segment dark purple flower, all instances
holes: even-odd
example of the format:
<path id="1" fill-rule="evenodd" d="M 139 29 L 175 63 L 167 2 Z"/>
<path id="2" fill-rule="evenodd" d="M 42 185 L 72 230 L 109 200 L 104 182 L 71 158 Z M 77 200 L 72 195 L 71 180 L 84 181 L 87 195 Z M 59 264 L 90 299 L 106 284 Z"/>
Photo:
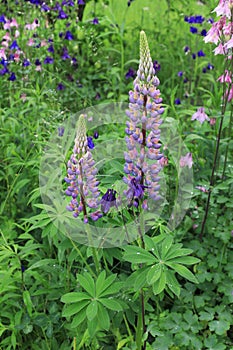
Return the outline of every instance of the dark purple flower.
<path id="1" fill-rule="evenodd" d="M 180 71 L 176 74 L 180 77 L 184 76 L 183 75 L 183 72 L 181 71 Z"/>
<path id="2" fill-rule="evenodd" d="M 0 64 L 4 66 L 5 68 L 9 63 L 6 59 L 5 61 L 3 57 L 2 60 L 1 59 Z M 14 61 L 14 57 L 13 55 L 13 59 Z M 10 59 L 9 58 L 9 60 L 10 60 Z"/>
<path id="3" fill-rule="evenodd" d="M 51 10 L 51 9 L 48 5 L 44 4 L 42 4 L 41 9 L 41 10 L 46 12 Z"/>
<path id="4" fill-rule="evenodd" d="M 200 15 L 196 15 L 195 18 L 195 23 L 200 24 L 202 24 L 204 22 L 205 18 L 204 17 Z"/>
<path id="5" fill-rule="evenodd" d="M 65 35 L 64 39 L 67 40 L 73 40 L 74 39 L 72 33 L 69 31 L 68 30 L 65 34 Z"/>
<path id="6" fill-rule="evenodd" d="M 188 82 L 188 78 L 186 76 L 183 80 L 184 83 L 187 83 Z"/>
<path id="7" fill-rule="evenodd" d="M 134 69 L 133 68 L 129 68 L 128 72 L 125 74 L 125 77 L 126 79 L 133 78 L 136 76 L 136 73 Z"/>
<path id="8" fill-rule="evenodd" d="M 63 32 L 60 32 L 59 35 L 60 38 L 62 38 L 64 34 Z"/>
<path id="9" fill-rule="evenodd" d="M 156 60 L 154 61 L 153 62 L 153 67 L 155 71 L 155 75 L 159 70 L 160 72 L 161 67 L 158 61 Z"/>
<path id="10" fill-rule="evenodd" d="M 184 52 L 187 53 L 190 51 L 190 48 L 187 46 L 184 47 Z"/>
<path id="11" fill-rule="evenodd" d="M 47 51 L 51 53 L 54 53 L 54 47 L 52 43 L 48 48 Z"/>
<path id="12" fill-rule="evenodd" d="M 195 27 L 191 26 L 190 28 L 190 32 L 194 34 L 196 34 L 198 31 L 199 30 Z"/>
<path id="13" fill-rule="evenodd" d="M 93 135 L 94 139 L 98 139 L 99 135 L 97 131 L 95 131 Z"/>
<path id="14" fill-rule="evenodd" d="M 70 59 L 70 54 L 69 56 L 68 51 L 66 47 L 63 47 L 63 52 L 61 57 L 63 60 Z"/>
<path id="15" fill-rule="evenodd" d="M 213 24 L 214 23 L 214 19 L 213 18 L 209 18 L 207 21 L 208 23 Z"/>
<path id="16" fill-rule="evenodd" d="M 91 136 L 88 136 L 87 139 L 89 149 L 94 149 L 95 146 L 93 140 Z"/>
<path id="17" fill-rule="evenodd" d="M 7 79 L 10 81 L 15 81 L 16 80 L 16 76 L 15 73 L 12 72 L 9 78 Z"/>
<path id="18" fill-rule="evenodd" d="M 26 268 L 24 265 L 21 265 L 21 271 L 22 273 L 25 272 Z"/>
<path id="19" fill-rule="evenodd" d="M 196 59 L 196 54 L 194 52 L 192 55 L 193 60 L 194 59 Z"/>
<path id="20" fill-rule="evenodd" d="M 180 105 L 181 103 L 180 99 L 178 98 L 176 98 L 174 102 L 176 105 Z"/>
<path id="21" fill-rule="evenodd" d="M 44 60 L 44 64 L 53 64 L 54 60 L 52 57 L 47 56 Z"/>
<path id="22" fill-rule="evenodd" d="M 62 127 L 58 127 L 58 136 L 62 137 L 64 134 L 64 127 L 60 126 Z"/>
<path id="23" fill-rule="evenodd" d="M 101 96 L 99 92 L 97 92 L 95 96 L 95 99 L 98 100 L 102 97 Z"/>
<path id="24" fill-rule="evenodd" d="M 39 59 L 37 58 L 35 61 L 35 65 L 37 66 L 41 65 L 41 63 Z"/>
<path id="25" fill-rule="evenodd" d="M 112 189 L 108 189 L 107 191 L 102 197 L 100 201 L 101 207 L 101 211 L 106 214 L 110 209 L 112 207 L 117 206 L 116 203 L 116 191 Z"/>
<path id="26" fill-rule="evenodd" d="M 18 45 L 16 40 L 14 40 L 10 46 L 9 48 L 12 50 L 20 50 L 19 46 Z"/>
<path id="27" fill-rule="evenodd" d="M 207 72 L 207 68 L 205 66 L 202 70 L 203 73 L 206 73 Z"/>
<path id="28" fill-rule="evenodd" d="M 207 68 L 209 70 L 213 70 L 214 68 L 214 66 L 212 64 L 208 63 Z"/>
<path id="29" fill-rule="evenodd" d="M 83 0 L 78 0 L 78 5 L 85 5 L 85 1 Z"/>
<path id="30" fill-rule="evenodd" d="M 2 23 L 6 23 L 6 21 L 4 15 L 0 15 L 0 22 Z"/>
<path id="31" fill-rule="evenodd" d="M 96 17 L 92 20 L 92 24 L 97 25 L 99 24 L 99 21 L 97 17 Z"/>
<path id="32" fill-rule="evenodd" d="M 65 89 L 65 86 L 61 83 L 60 82 L 57 86 L 57 90 L 60 91 Z"/>
<path id="33" fill-rule="evenodd" d="M 59 14 L 57 18 L 62 19 L 67 19 L 68 17 L 68 15 L 61 9 L 59 12 Z"/>
<path id="34" fill-rule="evenodd" d="M 205 53 L 201 50 L 199 50 L 197 54 L 199 58 L 200 57 L 204 57 L 205 55 Z"/>
<path id="35" fill-rule="evenodd" d="M 207 30 L 205 29 L 203 29 L 200 34 L 202 34 L 200 35 L 205 37 L 207 34 Z"/>
<path id="36" fill-rule="evenodd" d="M 5 75 L 5 74 L 10 72 L 8 70 L 5 66 L 4 68 L 0 70 L 0 75 Z"/>
<path id="37" fill-rule="evenodd" d="M 130 182 L 128 184 L 129 188 L 126 192 L 125 190 L 125 194 L 129 201 L 129 207 L 133 205 L 133 206 L 138 207 L 139 203 L 139 199 L 140 201 L 143 197 L 145 188 L 148 188 L 148 186 L 145 186 L 140 183 L 140 180 L 136 179 L 137 178 L 132 178 Z"/>
<path id="38" fill-rule="evenodd" d="M 77 60 L 74 56 L 71 60 L 71 64 L 75 66 L 77 66 Z"/>
<path id="39" fill-rule="evenodd" d="M 24 59 L 23 64 L 24 67 L 30 66 L 31 64 L 29 60 L 28 59 Z"/>

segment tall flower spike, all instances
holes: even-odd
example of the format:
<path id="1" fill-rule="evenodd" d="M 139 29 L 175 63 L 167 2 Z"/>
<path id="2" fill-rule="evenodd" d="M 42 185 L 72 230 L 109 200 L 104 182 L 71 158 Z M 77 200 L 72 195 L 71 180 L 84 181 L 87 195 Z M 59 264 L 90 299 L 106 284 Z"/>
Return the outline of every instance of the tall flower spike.
<path id="1" fill-rule="evenodd" d="M 95 163 L 92 157 L 86 134 L 86 127 L 84 115 L 81 115 L 77 124 L 77 130 L 73 152 L 67 165 L 67 176 L 65 179 L 69 186 L 65 192 L 67 196 L 73 197 L 66 209 L 73 212 L 73 216 L 77 217 L 82 211 L 84 215 L 84 222 L 88 223 L 88 214 L 87 207 L 92 208 L 97 208 L 99 204 L 98 198 L 100 193 L 98 190 L 98 182 L 96 179 L 97 170 L 95 167 Z M 101 212 L 97 210 L 97 211 L 89 213 L 91 218 L 96 221 L 102 216 Z"/>
<path id="2" fill-rule="evenodd" d="M 140 37 L 140 59 L 139 68 L 137 72 L 137 76 L 134 82 L 134 90 L 129 92 L 129 108 L 126 113 L 130 120 L 126 124 L 126 140 L 128 152 L 125 152 L 125 164 L 124 171 L 127 175 L 123 180 L 129 186 L 125 193 L 130 205 L 138 206 L 139 202 L 142 201 L 147 192 L 151 199 L 156 200 L 160 198 L 158 195 L 159 185 L 159 179 L 158 174 L 161 169 L 161 166 L 158 161 L 162 156 L 159 150 L 161 146 L 159 141 L 160 135 L 159 127 L 162 122 L 160 117 L 164 110 L 161 104 L 162 100 L 160 96 L 160 90 L 156 88 L 159 84 L 159 80 L 155 74 L 148 44 L 145 32 L 141 30 Z"/>

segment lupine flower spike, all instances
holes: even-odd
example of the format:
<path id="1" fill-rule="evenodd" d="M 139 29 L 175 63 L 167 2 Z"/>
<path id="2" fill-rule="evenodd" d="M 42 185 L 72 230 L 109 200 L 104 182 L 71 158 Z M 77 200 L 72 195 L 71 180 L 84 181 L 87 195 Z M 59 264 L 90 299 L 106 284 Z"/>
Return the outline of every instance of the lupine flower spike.
<path id="1" fill-rule="evenodd" d="M 124 171 L 127 175 L 123 180 L 128 186 L 128 190 L 124 191 L 130 204 L 136 207 L 141 203 L 143 208 L 147 208 L 147 203 L 144 197 L 145 189 L 151 199 L 155 200 L 159 199 L 158 191 L 160 187 L 158 183 L 160 179 L 158 176 L 161 166 L 158 161 L 162 156 L 160 150 L 161 144 L 159 143 L 160 133 L 159 127 L 162 122 L 160 117 L 164 110 L 161 104 L 162 100 L 160 96 L 160 90 L 156 88 L 159 84 L 159 80 L 155 73 L 145 32 L 141 30 L 140 37 L 140 59 L 139 68 L 137 72 L 137 76 L 134 82 L 134 90 L 129 92 L 129 109 L 125 112 L 130 119 L 127 123 L 126 134 L 127 134 L 126 141 L 128 150 L 125 154 L 125 164 Z"/>
<path id="2" fill-rule="evenodd" d="M 88 213 L 88 207 L 95 210 L 99 204 L 98 198 L 100 193 L 98 189 L 98 182 L 96 179 L 97 170 L 91 153 L 90 148 L 86 134 L 86 128 L 84 115 L 80 115 L 77 127 L 77 132 L 73 152 L 67 165 L 68 169 L 66 178 L 65 179 L 69 186 L 65 192 L 67 196 L 71 196 L 72 198 L 66 210 L 72 211 L 74 217 L 77 217 L 82 211 L 84 215 L 84 222 L 88 223 L 88 215 L 95 221 L 99 219 L 102 215 L 100 211 L 96 210 L 95 212 Z"/>

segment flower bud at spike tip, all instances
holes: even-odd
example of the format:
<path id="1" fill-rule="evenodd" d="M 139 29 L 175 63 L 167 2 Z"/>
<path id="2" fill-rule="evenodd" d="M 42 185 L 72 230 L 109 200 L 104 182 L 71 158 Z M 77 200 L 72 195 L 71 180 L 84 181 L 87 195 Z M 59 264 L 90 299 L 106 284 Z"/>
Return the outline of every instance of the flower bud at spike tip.
<path id="1" fill-rule="evenodd" d="M 149 83 L 152 79 L 152 78 L 155 73 L 155 71 L 153 67 L 153 63 L 151 57 L 146 35 L 144 31 L 140 31 L 140 59 L 139 68 L 137 76 L 138 76 L 139 80 L 148 82 Z"/>

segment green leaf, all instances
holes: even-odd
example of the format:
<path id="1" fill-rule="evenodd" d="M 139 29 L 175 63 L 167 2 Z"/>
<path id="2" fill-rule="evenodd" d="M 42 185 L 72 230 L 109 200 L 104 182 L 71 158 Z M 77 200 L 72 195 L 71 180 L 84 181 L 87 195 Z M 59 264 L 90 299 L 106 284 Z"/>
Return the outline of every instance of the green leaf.
<path id="1" fill-rule="evenodd" d="M 155 261 L 155 257 L 144 249 L 140 247 L 132 246 L 128 246 L 124 248 L 125 252 L 123 256 L 124 259 L 132 263 L 144 263 L 153 264 Z"/>
<path id="2" fill-rule="evenodd" d="M 112 284 L 116 278 L 116 276 L 118 275 L 114 274 L 110 276 L 104 281 L 104 285 L 102 287 L 101 291 L 100 291 L 97 293 L 97 287 L 99 290 L 100 281 L 99 283 L 97 279 L 96 286 L 96 292 L 98 296 L 100 297 L 104 295 L 107 295 L 112 293 L 112 290 L 114 290 L 113 294 L 114 293 L 118 291 L 118 287 L 120 290 L 120 285 L 117 283 Z"/>
<path id="3" fill-rule="evenodd" d="M 173 262 L 177 263 L 190 265 L 199 263 L 201 260 L 197 258 L 188 256 L 184 256 L 186 257 L 178 257 L 170 259 L 169 258 L 169 262 Z"/>
<path id="4" fill-rule="evenodd" d="M 172 249 L 168 252 L 166 256 L 166 260 L 169 260 L 173 258 L 181 256 L 185 256 L 191 254 L 193 251 L 190 249 L 180 248 L 183 246 L 180 244 L 177 244 L 173 245 Z"/>
<path id="5" fill-rule="evenodd" d="M 148 269 L 148 267 L 145 267 L 136 271 L 137 275 L 137 276 L 134 282 L 134 290 L 137 291 L 142 288 L 147 284 L 146 277 L 147 276 L 146 272 Z M 129 278 L 130 279 L 131 275 Z"/>
<path id="6" fill-rule="evenodd" d="M 73 303 L 75 304 L 65 306 L 63 311 L 62 314 L 63 317 L 69 317 L 80 312 L 80 310 L 81 310 L 88 305 L 90 301 L 88 300 L 84 300 L 77 303 Z"/>
<path id="7" fill-rule="evenodd" d="M 114 311 L 122 311 L 122 307 L 118 301 L 114 299 L 103 298 L 102 297 L 99 301 L 106 307 L 109 309 L 110 309 Z"/>
<path id="8" fill-rule="evenodd" d="M 66 294 L 61 297 L 61 301 L 64 303 L 75 303 L 84 300 L 90 299 L 90 297 L 87 293 L 83 292 L 71 292 Z"/>
<path id="9" fill-rule="evenodd" d="M 194 283 L 198 283 L 197 279 L 196 278 L 191 271 L 186 268 L 186 267 L 176 263 L 170 262 L 166 262 L 166 265 L 170 267 L 176 271 L 179 274 L 183 277 L 190 281 Z"/>
<path id="10" fill-rule="evenodd" d="M 166 273 L 166 283 L 169 289 L 178 297 L 179 297 L 181 288 L 180 287 L 179 283 L 176 278 L 174 272 L 170 270 L 167 270 Z"/>
<path id="11" fill-rule="evenodd" d="M 173 242 L 173 238 L 171 236 L 167 236 L 165 240 L 162 243 L 161 256 L 162 260 L 166 260 L 166 256 L 169 251 L 171 247 Z"/>
<path id="12" fill-rule="evenodd" d="M 83 322 L 86 317 L 86 308 L 83 309 L 74 317 L 72 322 L 71 324 L 71 328 L 76 328 Z"/>
<path id="13" fill-rule="evenodd" d="M 40 260 L 35 263 L 28 268 L 27 271 L 30 270 L 45 266 L 50 265 L 51 265 L 51 266 L 55 264 L 56 260 L 54 259 L 43 259 L 41 260 Z"/>
<path id="14" fill-rule="evenodd" d="M 110 321 L 108 313 L 106 309 L 107 308 L 104 308 L 99 302 L 98 304 L 98 323 L 100 328 L 103 329 L 108 330 L 110 326 Z"/>
<path id="15" fill-rule="evenodd" d="M 217 335 L 222 335 L 226 333 L 230 328 L 230 322 L 229 322 L 222 320 L 214 320 L 210 322 L 209 323 L 209 327 L 210 331 L 214 331 Z"/>
<path id="16" fill-rule="evenodd" d="M 147 283 L 150 285 L 154 283 L 160 278 L 162 271 L 162 269 L 161 264 L 157 264 L 152 266 L 148 269 L 147 277 L 146 275 Z"/>
<path id="17" fill-rule="evenodd" d="M 28 312 L 28 313 L 30 317 L 32 316 L 32 312 L 33 304 L 32 303 L 30 294 L 28 290 L 27 290 L 23 292 L 23 300 Z"/>
<path id="18" fill-rule="evenodd" d="M 89 273 L 85 272 L 84 275 L 78 275 L 78 277 L 77 278 L 80 284 L 87 292 L 90 296 L 94 298 L 95 296 L 95 285 L 94 281 Z"/>
<path id="19" fill-rule="evenodd" d="M 102 271 L 98 277 L 96 283 L 96 297 L 98 297 L 101 293 L 101 291 L 107 289 L 105 288 L 105 284 L 104 281 L 105 283 L 106 272 L 104 271 Z"/>
<path id="20" fill-rule="evenodd" d="M 163 271 L 162 270 L 160 278 L 153 284 L 153 292 L 155 295 L 159 294 L 164 290 L 166 283 L 166 273 L 167 272 Z"/>
<path id="21" fill-rule="evenodd" d="M 88 306 L 86 310 L 86 315 L 89 321 L 93 320 L 96 317 L 98 309 L 98 304 L 97 300 L 93 300 Z"/>

